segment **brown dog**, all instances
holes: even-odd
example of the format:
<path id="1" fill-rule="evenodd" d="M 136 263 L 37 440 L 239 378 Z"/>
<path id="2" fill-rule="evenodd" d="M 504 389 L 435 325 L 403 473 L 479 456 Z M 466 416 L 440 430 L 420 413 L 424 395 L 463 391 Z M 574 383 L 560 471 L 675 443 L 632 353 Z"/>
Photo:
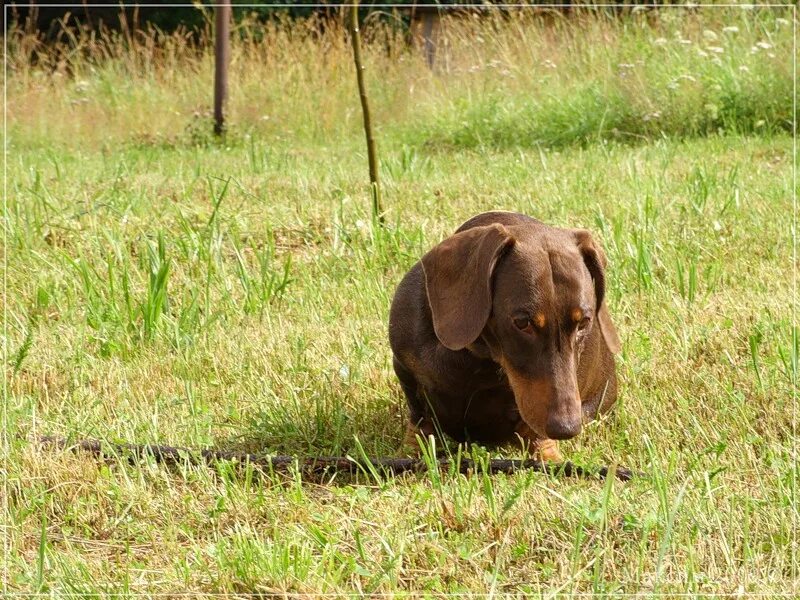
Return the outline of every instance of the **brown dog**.
<path id="1" fill-rule="evenodd" d="M 410 409 L 410 440 L 418 432 L 428 435 L 439 429 L 456 440 L 500 444 L 517 439 L 533 444 L 544 460 L 560 460 L 555 440 L 571 438 L 580 432 L 583 419 L 591 419 L 610 408 L 616 400 L 617 386 L 613 353 L 619 352 L 620 342 L 604 301 L 606 258 L 588 231 L 554 228 L 519 213 L 491 212 L 473 217 L 416 263 L 399 285 L 391 307 L 389 331 L 394 367 Z"/>

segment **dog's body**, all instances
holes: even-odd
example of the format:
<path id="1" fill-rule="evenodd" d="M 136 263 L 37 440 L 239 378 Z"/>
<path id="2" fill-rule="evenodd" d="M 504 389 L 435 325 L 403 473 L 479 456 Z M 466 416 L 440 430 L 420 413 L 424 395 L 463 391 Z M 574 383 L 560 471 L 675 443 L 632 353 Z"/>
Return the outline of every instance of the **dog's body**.
<path id="1" fill-rule="evenodd" d="M 456 440 L 500 444 L 520 438 L 544 448 L 555 446 L 547 440 L 571 438 L 579 432 L 583 419 L 591 419 L 615 403 L 617 386 L 613 353 L 619 351 L 619 341 L 605 305 L 605 257 L 586 230 L 555 229 L 524 215 L 506 212 L 490 212 L 473 217 L 421 259 L 401 281 L 391 306 L 389 333 L 394 367 L 409 405 L 411 433 L 431 434 L 438 428 Z M 559 457 L 556 450 L 542 456 L 550 460 Z"/>

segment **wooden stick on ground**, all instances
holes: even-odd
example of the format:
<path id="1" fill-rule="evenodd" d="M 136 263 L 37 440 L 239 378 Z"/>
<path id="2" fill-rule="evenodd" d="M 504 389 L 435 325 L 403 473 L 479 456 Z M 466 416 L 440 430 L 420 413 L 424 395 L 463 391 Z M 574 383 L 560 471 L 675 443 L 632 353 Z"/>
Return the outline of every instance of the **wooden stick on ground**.
<path id="1" fill-rule="evenodd" d="M 135 461 L 144 456 L 151 456 L 158 462 L 169 464 L 179 464 L 187 461 L 191 464 L 210 463 L 217 461 L 235 461 L 261 467 L 268 470 L 285 471 L 297 464 L 302 471 L 318 474 L 331 471 L 352 473 L 365 470 L 365 465 L 350 457 L 300 457 L 281 455 L 273 456 L 209 449 L 194 450 L 170 446 L 146 444 L 113 444 L 91 439 L 78 440 L 73 442 L 52 436 L 40 437 L 41 444 L 62 449 L 86 451 L 98 456 L 128 455 L 129 460 Z M 605 478 L 613 470 L 605 467 L 590 471 L 568 461 L 561 463 L 546 463 L 533 459 L 491 459 L 486 462 L 489 473 L 510 473 L 528 469 L 549 474 L 585 478 L 596 477 Z M 427 470 L 427 464 L 421 459 L 376 457 L 368 460 L 378 470 L 384 470 L 397 474 L 405 472 L 422 472 Z M 619 465 L 613 472 L 620 481 L 628 481 L 635 477 L 643 476 Z M 462 458 L 458 464 L 459 472 L 464 474 L 475 472 L 479 467 L 472 459 Z M 440 459 L 437 463 L 442 470 L 452 465 L 450 460 Z"/>

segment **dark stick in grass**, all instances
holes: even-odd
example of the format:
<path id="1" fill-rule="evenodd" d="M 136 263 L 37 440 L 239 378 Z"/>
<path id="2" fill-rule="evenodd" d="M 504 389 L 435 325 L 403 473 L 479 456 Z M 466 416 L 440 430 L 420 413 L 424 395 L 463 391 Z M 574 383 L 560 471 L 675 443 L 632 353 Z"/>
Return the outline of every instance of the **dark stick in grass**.
<path id="1" fill-rule="evenodd" d="M 51 436 L 39 438 L 42 444 L 62 449 L 79 450 L 106 457 L 125 455 L 132 462 L 149 455 L 157 462 L 174 465 L 187 462 L 191 464 L 210 463 L 217 461 L 235 461 L 241 463 L 249 463 L 267 470 L 286 471 L 296 464 L 302 471 L 311 473 L 364 471 L 367 464 L 350 457 L 299 457 L 282 455 L 272 456 L 208 449 L 196 450 L 162 445 L 110 443 L 89 439 L 71 441 Z M 596 477 L 605 478 L 613 470 L 607 467 L 591 470 L 575 465 L 568 461 L 561 463 L 547 463 L 534 459 L 489 459 L 485 464 L 489 473 L 512 473 L 522 470 L 532 470 L 553 475 L 586 478 Z M 428 469 L 424 460 L 413 458 L 398 458 L 377 457 L 367 459 L 376 470 L 382 469 L 397 474 L 407 472 L 422 472 Z M 459 472 L 465 474 L 475 472 L 481 465 L 470 459 L 462 458 L 458 463 Z M 642 476 L 626 468 L 618 466 L 613 472 L 619 480 L 625 481 Z M 436 462 L 440 469 L 447 469 L 453 461 L 442 459 Z"/>
<path id="2" fill-rule="evenodd" d="M 378 218 L 379 223 L 383 223 L 383 212 L 381 198 L 377 157 L 373 133 L 368 99 L 364 79 L 364 68 L 361 55 L 360 33 L 358 19 L 358 0 L 351 7 L 350 33 L 360 98 L 363 116 L 363 121 L 366 139 L 370 181 L 372 192 L 372 208 L 373 216 Z"/>

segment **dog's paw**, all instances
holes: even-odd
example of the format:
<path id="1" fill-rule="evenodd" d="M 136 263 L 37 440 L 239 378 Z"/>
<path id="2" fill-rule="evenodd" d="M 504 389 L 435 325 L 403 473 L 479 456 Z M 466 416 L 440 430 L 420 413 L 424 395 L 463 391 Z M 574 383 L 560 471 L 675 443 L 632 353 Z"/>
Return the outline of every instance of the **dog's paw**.
<path id="1" fill-rule="evenodd" d="M 436 446 L 437 454 L 441 453 L 443 449 L 440 443 L 439 437 L 435 435 L 435 427 L 429 422 L 424 420 L 417 425 L 411 424 L 407 425 L 401 447 L 401 451 L 405 456 L 419 458 L 422 456 L 420 442 L 420 437 L 423 444 L 429 444 L 429 436 L 436 436 Z"/>
<path id="2" fill-rule="evenodd" d="M 558 442 L 551 439 L 540 439 L 535 442 L 535 456 L 543 462 L 563 462 L 563 458 L 558 448 Z"/>
<path id="3" fill-rule="evenodd" d="M 405 456 L 416 458 L 420 456 L 420 447 L 417 439 L 417 435 L 422 435 L 418 427 L 409 424 L 406 428 L 404 436 L 401 445 L 400 451 Z"/>
<path id="4" fill-rule="evenodd" d="M 536 458 L 544 462 L 562 462 L 563 460 L 558 448 L 558 443 L 556 440 L 540 438 L 534 432 L 528 425 L 523 422 L 517 428 L 516 432 L 519 446 L 525 451 L 529 453 Z"/>

